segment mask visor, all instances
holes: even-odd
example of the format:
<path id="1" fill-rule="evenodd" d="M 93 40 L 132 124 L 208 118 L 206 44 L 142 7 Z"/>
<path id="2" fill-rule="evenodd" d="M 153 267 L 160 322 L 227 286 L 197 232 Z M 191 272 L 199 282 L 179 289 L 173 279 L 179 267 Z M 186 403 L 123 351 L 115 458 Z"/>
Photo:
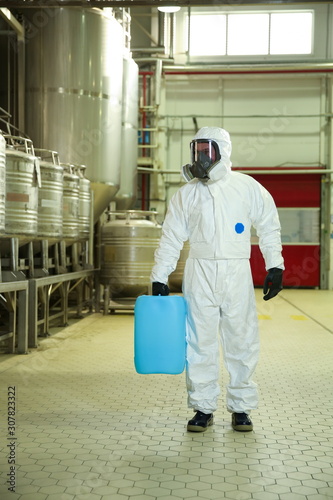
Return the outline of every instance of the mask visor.
<path id="1" fill-rule="evenodd" d="M 191 163 L 197 162 L 201 162 L 200 161 L 202 157 L 202 153 L 209 158 L 210 162 L 210 166 L 216 163 L 220 158 L 218 147 L 215 141 L 204 139 L 198 139 L 190 142 L 191 156 Z"/>

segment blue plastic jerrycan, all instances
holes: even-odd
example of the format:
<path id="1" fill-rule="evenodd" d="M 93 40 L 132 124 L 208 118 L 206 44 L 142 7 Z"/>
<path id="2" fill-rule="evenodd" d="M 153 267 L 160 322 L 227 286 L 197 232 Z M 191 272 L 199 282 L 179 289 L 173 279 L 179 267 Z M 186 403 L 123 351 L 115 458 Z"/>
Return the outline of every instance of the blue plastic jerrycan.
<path id="1" fill-rule="evenodd" d="M 186 345 L 185 335 L 186 313 L 186 303 L 184 298 L 178 295 L 160 296 L 155 296 L 141 295 L 136 300 L 134 311 L 134 362 L 137 373 L 142 374 L 178 374 L 182 373 L 185 367 Z"/>

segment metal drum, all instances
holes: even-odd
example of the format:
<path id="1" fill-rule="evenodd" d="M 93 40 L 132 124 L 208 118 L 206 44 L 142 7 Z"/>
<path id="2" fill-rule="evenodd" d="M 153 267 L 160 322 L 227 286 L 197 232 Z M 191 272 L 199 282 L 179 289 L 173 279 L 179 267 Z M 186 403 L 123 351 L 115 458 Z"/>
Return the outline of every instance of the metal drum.
<path id="1" fill-rule="evenodd" d="M 6 154 L 6 190 L 5 213 L 5 234 L 18 236 L 22 235 L 37 236 L 38 207 L 38 188 L 40 185 L 40 173 L 39 160 L 35 157 L 32 141 L 26 138 L 6 135 L 5 138 L 7 143 Z"/>
<path id="2" fill-rule="evenodd" d="M 5 177 L 6 173 L 5 158 L 6 142 L 1 132 L 0 133 L 0 234 L 3 234 L 5 230 L 5 198 L 6 186 Z"/>
<path id="3" fill-rule="evenodd" d="M 74 165 L 68 164 L 62 164 L 63 168 L 63 238 L 70 241 L 78 239 L 79 233 L 79 177 L 75 171 Z"/>
<path id="4" fill-rule="evenodd" d="M 63 212 L 63 168 L 60 164 L 59 160 L 58 153 L 53 151 L 41 149 L 35 149 L 35 154 L 40 158 L 41 185 L 38 198 L 38 223 L 37 234 L 39 238 L 56 239 L 60 239 L 62 236 Z"/>
<path id="5" fill-rule="evenodd" d="M 154 252 L 158 245 L 161 235 L 161 227 L 155 219 L 157 212 L 151 211 L 131 210 L 127 211 L 109 212 L 110 220 L 101 227 L 101 260 L 100 283 L 110 286 L 110 294 L 114 297 L 136 297 L 147 292 L 150 281 L 150 276 L 154 261 Z"/>
<path id="6" fill-rule="evenodd" d="M 182 292 L 182 284 L 185 265 L 189 252 L 189 243 L 187 240 L 184 244 L 183 249 L 181 250 L 179 259 L 177 265 L 176 269 L 170 274 L 169 279 L 169 287 L 171 292 Z"/>
<path id="7" fill-rule="evenodd" d="M 79 166 L 75 166 L 75 170 L 79 178 L 79 239 L 87 240 L 89 237 L 90 228 L 91 206 L 91 193 L 90 182 L 85 176 L 86 166 L 80 165 Z"/>

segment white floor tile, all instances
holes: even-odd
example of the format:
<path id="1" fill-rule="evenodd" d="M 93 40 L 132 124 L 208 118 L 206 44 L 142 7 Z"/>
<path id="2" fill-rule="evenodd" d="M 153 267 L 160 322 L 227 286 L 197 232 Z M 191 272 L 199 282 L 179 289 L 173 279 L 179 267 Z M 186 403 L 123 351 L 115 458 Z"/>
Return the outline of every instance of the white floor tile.
<path id="1" fill-rule="evenodd" d="M 333 498 L 332 412 L 333 408 L 333 292 L 314 290 L 285 290 L 272 301 L 263 302 L 261 289 L 256 291 L 261 337 L 261 355 L 255 378 L 259 386 L 261 396 L 259 409 L 253 413 L 254 433 L 241 434 L 231 430 L 230 415 L 225 411 L 223 395 L 212 427 L 202 434 L 186 433 L 186 422 L 193 415 L 186 407 L 185 375 L 137 375 L 133 365 L 133 315 L 116 313 L 108 316 L 94 314 L 42 341 L 39 348 L 28 355 L 0 355 L 1 397 L 1 428 L 7 425 L 7 387 L 16 386 L 16 408 L 15 423 L 16 451 L 15 492 L 8 492 L 5 475 L 9 472 L 7 436 L 2 433 L 0 462 L 2 471 L 0 493 L 1 500 L 165 500 L 197 499 L 274 500 L 317 500 Z M 223 390 L 226 382 L 226 371 L 221 369 L 221 385 Z"/>

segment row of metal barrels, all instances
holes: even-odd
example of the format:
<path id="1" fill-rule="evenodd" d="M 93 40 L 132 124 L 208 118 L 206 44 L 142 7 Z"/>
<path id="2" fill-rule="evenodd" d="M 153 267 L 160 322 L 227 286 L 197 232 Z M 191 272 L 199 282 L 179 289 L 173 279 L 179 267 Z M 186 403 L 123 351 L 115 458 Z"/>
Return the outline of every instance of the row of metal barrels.
<path id="1" fill-rule="evenodd" d="M 27 138 L 7 135 L 0 133 L 0 237 L 25 237 L 41 239 L 58 240 L 64 239 L 72 241 L 88 239 L 90 230 L 91 196 L 90 181 L 85 178 L 85 166 L 60 163 L 59 156 L 57 152 L 41 149 L 35 149 L 31 140 Z"/>

